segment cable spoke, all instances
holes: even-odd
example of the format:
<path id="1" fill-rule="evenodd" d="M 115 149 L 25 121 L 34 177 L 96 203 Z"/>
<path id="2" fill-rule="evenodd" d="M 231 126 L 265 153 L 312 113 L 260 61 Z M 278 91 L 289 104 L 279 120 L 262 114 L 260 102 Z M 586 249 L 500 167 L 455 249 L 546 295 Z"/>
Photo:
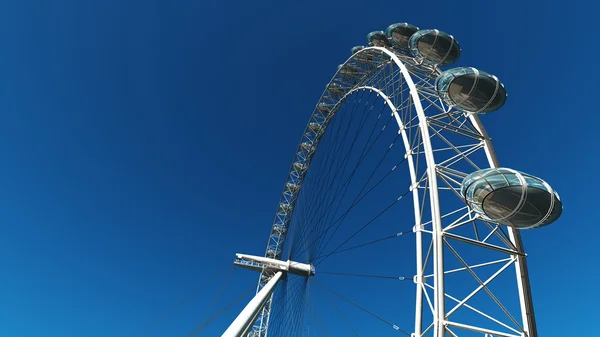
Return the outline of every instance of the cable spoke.
<path id="1" fill-rule="evenodd" d="M 380 167 L 386 156 L 387 156 L 395 142 L 400 136 L 399 133 L 398 135 L 392 144 L 388 148 L 381 159 L 379 161 L 375 168 L 358 193 L 349 209 L 351 209 L 356 205 L 358 200 L 362 200 L 368 193 L 361 198 L 362 193 L 366 187 L 370 182 L 378 168 Z M 329 238 L 325 244 L 322 248 L 317 247 L 317 254 L 321 253 L 321 250 L 326 248 L 328 244 L 339 228 L 346 216 L 349 212 L 349 210 L 344 213 L 342 218 L 336 227 L 334 231 L 329 237 Z M 400 164 L 398 164 L 393 167 L 394 168 L 387 173 L 379 182 L 380 183 Z M 337 214 L 339 208 L 339 204 L 338 207 L 333 215 Z M 376 184 L 369 192 L 373 190 L 379 184 Z M 362 162 L 362 159 L 357 166 Z M 403 160 L 399 163 L 401 163 L 405 160 Z M 350 186 L 348 183 L 346 186 Z"/>
<path id="2" fill-rule="evenodd" d="M 205 328 L 217 318 L 225 312 L 242 299 L 248 295 L 254 290 L 255 290 L 255 286 L 253 284 L 253 286 L 249 288 L 241 295 L 235 299 L 229 304 L 220 310 L 208 319 L 203 323 L 196 327 L 188 336 L 188 337 L 192 337 L 196 334 L 201 331 Z"/>
<path id="3" fill-rule="evenodd" d="M 327 272 L 319 271 L 319 274 L 326 274 L 344 276 L 362 277 L 377 278 L 386 279 L 403 280 L 401 281 L 408 280 L 412 280 L 412 277 L 408 277 L 388 276 L 377 275 L 361 274 L 347 273 L 331 272 Z"/>
<path id="4" fill-rule="evenodd" d="M 348 326 L 355 336 L 359 337 L 358 333 L 354 327 L 352 325 L 347 317 L 343 314 L 341 310 L 334 302 L 330 297 L 326 297 L 329 303 L 333 306 L 336 311 L 342 318 L 346 324 Z"/>
<path id="5" fill-rule="evenodd" d="M 329 292 L 347 302 L 351 304 L 361 310 L 374 317 L 395 329 L 396 330 L 410 337 L 410 333 L 406 332 L 406 331 L 401 329 L 396 325 L 390 322 L 378 315 L 372 312 L 350 300 L 342 295 L 326 287 L 319 282 L 315 280 L 313 280 L 316 284 L 324 290 Z"/>
<path id="6" fill-rule="evenodd" d="M 298 303 L 302 293 L 305 289 L 305 283 L 300 280 L 290 287 L 292 289 L 287 291 L 287 299 L 284 303 L 280 303 L 280 308 L 274 314 L 271 318 L 273 325 L 270 329 L 276 335 L 282 335 L 286 332 L 282 330 L 290 328 L 289 322 L 299 308 Z M 290 282 L 288 278 L 288 280 L 284 282 Z M 289 286 L 289 283 L 285 284 Z"/>
<path id="7" fill-rule="evenodd" d="M 340 248 L 353 238 L 370 225 L 378 218 L 391 208 L 398 202 L 404 198 L 410 191 L 407 191 L 379 213 L 372 219 L 364 225 L 338 246 L 333 251 L 339 250 Z M 330 256 L 333 254 L 331 253 L 327 253 L 329 254 L 324 255 L 321 260 L 317 263 L 314 264 L 316 265 L 319 263 L 321 263 Z M 317 260 L 316 258 L 315 261 Z"/>
<path id="8" fill-rule="evenodd" d="M 331 228 L 327 228 L 324 232 L 322 229 L 315 229 L 319 226 L 323 227 L 327 221 L 322 221 L 327 218 L 330 213 L 335 202 L 341 194 L 338 204 L 338 209 L 342 199 L 346 194 L 341 191 L 346 191 L 348 186 L 365 157 L 369 154 L 375 143 L 385 128 L 385 124 L 384 126 L 374 141 L 370 144 L 367 142 L 360 155 L 358 161 L 348 178 L 340 185 L 346 187 L 346 189 L 335 188 L 336 191 L 332 199 L 328 198 L 330 192 L 334 190 L 332 187 L 335 179 L 339 174 L 341 167 L 338 167 L 338 169 L 334 175 L 334 180 L 326 187 L 322 198 L 317 198 L 317 211 L 313 212 L 313 216 L 305 222 L 303 227 L 308 227 L 305 223 L 312 223 L 316 219 L 320 219 L 313 226 L 314 229 L 308 232 L 315 234 L 318 234 L 304 250 L 300 252 L 293 252 L 291 256 L 297 256 L 314 246 L 317 241 L 322 240 L 323 233 L 328 231 Z M 353 148 L 357 138 L 364 123 L 362 123 L 361 127 L 355 136 L 350 150 Z M 306 237 L 298 247 L 300 247 L 307 241 L 308 237 Z M 343 162 L 344 163 L 349 156 L 349 151 Z M 316 188 L 315 191 L 319 191 L 323 188 Z M 337 183 L 339 187 L 341 181 Z M 386 124 L 391 120 L 391 117 Z M 328 205 L 325 207 L 322 205 Z M 373 129 L 371 133 L 375 130 Z"/>
<path id="9" fill-rule="evenodd" d="M 158 319 L 156 323 L 148 325 L 139 331 L 134 337 L 138 337 L 148 333 L 154 329 L 161 325 L 170 318 L 174 314 L 176 310 L 183 307 L 188 303 L 206 287 L 206 284 L 202 283 L 187 297 L 179 301 L 169 308 L 166 312 L 162 314 L 160 319 Z M 218 299 L 223 292 L 224 289 L 231 279 L 235 268 L 231 268 L 225 282 L 223 283 L 211 302 L 207 307 L 204 312 L 201 316 L 201 321 L 207 315 L 210 308 L 214 307 Z M 207 283 L 212 284 L 217 278 L 218 274 L 214 272 L 212 280 Z"/>
<path id="10" fill-rule="evenodd" d="M 330 256 L 333 255 L 344 252 L 349 251 L 366 246 L 377 243 L 394 238 L 396 238 L 404 234 L 409 233 L 413 233 L 411 232 L 399 232 L 399 233 L 392 235 L 387 236 L 374 240 L 361 244 L 343 249 L 337 250 L 334 251 L 329 254 Z"/>

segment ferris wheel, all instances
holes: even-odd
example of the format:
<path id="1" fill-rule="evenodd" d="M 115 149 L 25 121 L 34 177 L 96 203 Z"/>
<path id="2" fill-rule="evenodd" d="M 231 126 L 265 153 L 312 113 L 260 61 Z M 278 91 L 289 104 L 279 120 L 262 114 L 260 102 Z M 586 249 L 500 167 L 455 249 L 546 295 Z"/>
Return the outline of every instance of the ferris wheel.
<path id="1" fill-rule="evenodd" d="M 562 214 L 562 203 L 557 193 L 543 179 L 509 168 L 501 167 L 479 116 L 503 107 L 507 96 L 505 88 L 496 76 L 472 67 L 442 68 L 456 62 L 462 51 L 454 37 L 435 29 L 421 29 L 406 23 L 398 23 L 367 35 L 368 47 L 354 47 L 350 58 L 340 65 L 318 101 L 303 134 L 284 186 L 264 256 L 237 254 L 234 264 L 260 273 L 256 294 L 222 336 L 327 336 L 323 321 L 337 317 L 341 323 L 329 330 L 331 335 L 364 335 L 455 336 L 538 337 L 525 254 L 519 231 L 551 224 Z M 358 313 L 382 323 L 376 327 Z M 326 285 L 323 275 L 336 280 Z M 380 275 L 384 269 L 396 275 Z M 321 306 L 331 305 L 327 315 Z"/>

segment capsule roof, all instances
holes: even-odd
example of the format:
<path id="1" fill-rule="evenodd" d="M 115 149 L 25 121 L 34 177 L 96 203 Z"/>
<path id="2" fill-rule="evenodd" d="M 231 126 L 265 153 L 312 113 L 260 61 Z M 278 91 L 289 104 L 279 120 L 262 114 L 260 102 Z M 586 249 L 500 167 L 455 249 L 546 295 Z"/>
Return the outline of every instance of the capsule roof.
<path id="1" fill-rule="evenodd" d="M 369 33 L 367 36 L 367 43 L 370 45 L 378 47 L 389 47 L 392 45 L 391 44 L 388 38 L 385 33 L 386 32 L 380 31 L 376 31 Z"/>
<path id="2" fill-rule="evenodd" d="M 427 63 L 441 66 L 453 63 L 458 59 L 461 53 L 461 49 L 457 41 L 450 35 L 435 29 L 430 29 L 426 30 L 419 30 L 410 37 L 408 45 L 412 54 L 417 58 L 422 60 Z"/>
<path id="3" fill-rule="evenodd" d="M 364 46 L 356 46 L 352 48 L 351 49 L 351 54 L 354 54 L 358 52 L 363 49 L 364 49 Z"/>
<path id="4" fill-rule="evenodd" d="M 437 91 L 447 104 L 458 107 L 465 111 L 477 113 L 485 113 L 497 110 L 504 105 L 507 95 L 505 87 L 496 76 L 490 74 L 471 67 L 460 67 L 451 69 L 444 72 L 437 77 L 435 86 Z"/>
<path id="5" fill-rule="evenodd" d="M 419 28 L 414 26 L 407 23 L 397 23 L 389 26 L 386 30 L 386 34 L 393 42 L 395 47 L 404 50 L 408 51 L 409 49 L 408 42 L 411 36 L 419 30 Z"/>
<path id="6" fill-rule="evenodd" d="M 552 189 L 548 183 L 537 177 L 521 172 L 507 168 L 490 168 L 477 171 L 465 177 L 462 183 L 461 192 L 470 208 L 488 221 L 515 227 L 520 229 L 533 228 L 547 225 L 558 219 L 562 213 L 562 203 L 557 193 Z"/>

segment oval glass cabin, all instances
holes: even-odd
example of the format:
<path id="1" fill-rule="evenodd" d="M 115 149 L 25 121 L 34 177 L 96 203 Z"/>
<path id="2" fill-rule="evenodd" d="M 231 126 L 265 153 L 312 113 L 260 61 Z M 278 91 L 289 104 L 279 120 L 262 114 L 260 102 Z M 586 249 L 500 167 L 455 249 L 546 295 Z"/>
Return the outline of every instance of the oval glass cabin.
<path id="1" fill-rule="evenodd" d="M 367 40 L 368 44 L 377 47 L 388 47 L 392 46 L 385 32 L 381 31 L 376 31 L 369 33 L 367 36 Z"/>
<path id="2" fill-rule="evenodd" d="M 386 35 L 392 40 L 395 47 L 404 51 L 409 51 L 409 47 L 408 42 L 411 36 L 420 29 L 407 23 L 397 23 L 389 26 L 386 30 Z"/>
<path id="3" fill-rule="evenodd" d="M 485 113 L 497 110 L 504 105 L 507 95 L 504 85 L 499 80 L 496 76 L 487 73 L 474 68 L 461 67 L 448 70 L 439 75 L 436 81 L 435 87 L 439 94 L 447 104 L 458 107 L 465 111 L 477 113 Z"/>
<path id="4" fill-rule="evenodd" d="M 461 53 L 461 49 L 457 41 L 452 36 L 437 30 L 419 30 L 410 37 L 408 44 L 410 50 L 414 57 L 427 63 L 434 65 L 444 66 L 455 62 L 459 57 Z"/>
<path id="5" fill-rule="evenodd" d="M 539 178 L 528 174 L 507 168 L 491 168 L 477 171 L 464 178 L 461 189 L 461 193 L 469 207 L 474 211 L 490 222 L 507 225 L 520 229 L 534 228 L 547 225 L 558 219 L 562 213 L 562 203 L 558 195 L 546 182 Z"/>

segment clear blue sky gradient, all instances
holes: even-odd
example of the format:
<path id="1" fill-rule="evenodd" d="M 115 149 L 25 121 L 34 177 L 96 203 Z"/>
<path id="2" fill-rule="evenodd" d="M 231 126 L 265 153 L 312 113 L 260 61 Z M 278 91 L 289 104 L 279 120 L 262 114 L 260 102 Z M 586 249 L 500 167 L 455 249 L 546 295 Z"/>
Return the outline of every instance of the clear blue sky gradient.
<path id="1" fill-rule="evenodd" d="M 556 188 L 564 202 L 564 216 L 553 226 L 525 233 L 540 336 L 593 335 L 599 277 L 596 209 L 597 168 L 596 45 L 593 40 L 596 4 L 573 1 L 554 4 L 541 1 L 308 1 L 292 2 L 270 1 L 43 1 L 23 0 L 0 2 L 0 302 L 0 336 L 26 337 L 43 336 L 129 337 L 158 319 L 172 304 L 202 288 L 190 302 L 147 336 L 187 336 L 206 316 L 201 315 L 231 268 L 234 252 L 263 253 L 279 195 L 300 135 L 319 95 L 352 46 L 364 44 L 365 34 L 397 22 L 408 22 L 423 28 L 437 28 L 454 35 L 464 50 L 458 65 L 479 67 L 500 77 L 510 94 L 504 108 L 483 118 L 503 165 L 541 176 Z M 257 281 L 254 273 L 237 269 L 217 306 L 223 306 Z M 217 335 L 236 314 L 237 306 L 214 322 L 204 335 Z"/>

